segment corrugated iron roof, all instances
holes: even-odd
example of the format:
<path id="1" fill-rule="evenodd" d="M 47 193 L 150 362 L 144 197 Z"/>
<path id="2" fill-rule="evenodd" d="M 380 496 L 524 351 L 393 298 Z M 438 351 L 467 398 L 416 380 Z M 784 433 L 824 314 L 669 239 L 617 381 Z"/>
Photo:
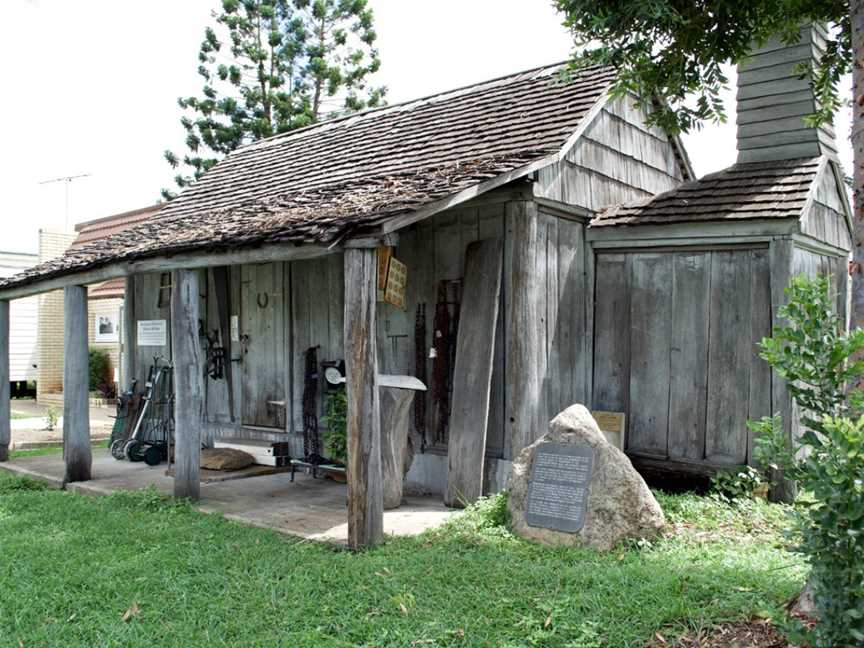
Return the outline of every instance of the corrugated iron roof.
<path id="1" fill-rule="evenodd" d="M 753 219 L 770 219 L 800 217 L 812 185 L 817 176 L 821 161 L 819 157 L 754 163 L 741 163 L 691 182 L 687 182 L 672 190 L 642 201 L 610 207 L 600 212 L 590 223 L 591 227 Z"/>
<path id="2" fill-rule="evenodd" d="M 570 82 L 561 82 L 562 64 L 540 68 L 414 101 L 342 117 L 253 143 L 230 154 L 155 216 L 105 239 L 80 246 L 61 257 L 0 284 L 9 287 L 122 261 L 201 249 L 213 251 L 278 242 L 328 244 L 363 227 L 411 211 L 560 151 L 605 93 L 615 73 L 608 69 L 593 67 L 574 73 Z"/>

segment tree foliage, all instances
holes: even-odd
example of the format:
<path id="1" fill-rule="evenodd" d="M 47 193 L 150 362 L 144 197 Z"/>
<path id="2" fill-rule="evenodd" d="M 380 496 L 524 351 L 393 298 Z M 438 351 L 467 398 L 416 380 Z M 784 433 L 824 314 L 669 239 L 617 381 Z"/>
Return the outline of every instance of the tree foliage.
<path id="1" fill-rule="evenodd" d="M 222 0 L 221 10 L 213 13 L 214 25 L 207 27 L 198 55 L 198 72 L 204 81 L 200 95 L 179 98 L 178 103 L 183 112 L 181 123 L 186 133 L 186 152 L 181 156 L 167 150 L 164 157 L 174 169 L 184 168 L 174 177 L 179 189 L 198 179 L 222 157 L 243 144 L 310 124 L 333 112 L 354 111 L 383 102 L 386 89 L 369 85 L 369 76 L 379 69 L 380 61 L 375 45 L 374 17 L 365 0 Z M 174 197 L 170 190 L 163 189 L 163 198 Z"/>
<path id="2" fill-rule="evenodd" d="M 788 438 L 778 416 L 765 418 L 750 425 L 757 434 L 757 452 L 762 463 L 796 482 L 809 498 L 797 510 L 797 551 L 805 555 L 810 563 L 814 602 L 820 622 L 803 638 L 815 648 L 847 648 L 864 645 L 864 507 L 864 425 L 862 392 L 857 385 L 864 372 L 864 361 L 857 359 L 864 350 L 864 330 L 845 331 L 843 323 L 834 312 L 827 278 L 812 279 L 794 278 L 787 292 L 789 303 L 778 311 L 787 325 L 775 328 L 772 338 L 762 341 L 763 356 L 787 382 L 792 396 L 802 413 L 803 432 L 799 438 Z"/>
<path id="3" fill-rule="evenodd" d="M 725 121 L 726 117 L 719 93 L 729 83 L 722 70 L 722 64 L 729 61 L 736 63 L 747 57 L 754 43 L 760 45 L 776 34 L 786 43 L 798 41 L 801 23 L 812 21 L 827 23 L 835 26 L 813 81 L 820 107 L 813 122 L 829 121 L 840 104 L 837 86 L 841 76 L 851 69 L 851 33 L 848 2 L 837 0 L 762 0 L 758 1 L 708 0 L 693 3 L 680 0 L 653 0 L 649 2 L 620 2 L 616 0 L 554 0 L 556 6 L 565 16 L 565 24 L 573 31 L 577 47 L 574 65 L 600 64 L 613 66 L 620 70 L 612 91 L 616 97 L 632 93 L 644 104 L 660 100 L 650 118 L 671 133 L 690 131 L 702 121 Z"/>

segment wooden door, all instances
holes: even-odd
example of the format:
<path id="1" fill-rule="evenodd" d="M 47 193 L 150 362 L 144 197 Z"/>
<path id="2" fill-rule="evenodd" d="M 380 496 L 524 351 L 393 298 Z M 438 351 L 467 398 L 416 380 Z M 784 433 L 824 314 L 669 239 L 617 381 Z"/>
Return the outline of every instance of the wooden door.
<path id="1" fill-rule="evenodd" d="M 284 428 L 285 422 L 287 391 L 285 387 L 285 300 L 283 276 L 283 267 L 281 262 L 241 266 L 241 320 L 242 424 L 250 426 Z"/>

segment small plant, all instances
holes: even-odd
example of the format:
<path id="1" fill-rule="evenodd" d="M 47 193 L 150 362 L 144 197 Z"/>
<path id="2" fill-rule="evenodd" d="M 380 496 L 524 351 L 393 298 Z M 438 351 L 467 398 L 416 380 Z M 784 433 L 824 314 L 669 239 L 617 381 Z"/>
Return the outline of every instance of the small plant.
<path id="1" fill-rule="evenodd" d="M 59 420 L 59 412 L 57 408 L 53 406 L 49 406 L 46 412 L 45 420 L 46 430 L 51 431 L 55 430 Z"/>
<path id="2" fill-rule="evenodd" d="M 804 432 L 796 439 L 785 433 L 780 416 L 766 417 L 750 425 L 756 433 L 757 457 L 765 466 L 778 471 L 810 495 L 807 502 L 800 502 L 795 514 L 798 541 L 794 549 L 807 557 L 811 567 L 810 583 L 818 623 L 806 633 L 800 628 L 793 640 L 818 648 L 850 648 L 864 646 L 864 468 L 864 419 L 861 414 L 864 396 L 858 382 L 864 374 L 864 330 L 845 331 L 843 323 L 834 312 L 827 277 L 811 280 L 799 277 L 794 279 L 786 292 L 790 302 L 778 312 L 788 325 L 774 329 L 773 338 L 762 342 L 763 356 L 787 382 L 793 398 L 801 409 Z"/>
<path id="3" fill-rule="evenodd" d="M 751 466 L 743 466 L 738 469 L 718 471 L 711 479 L 712 491 L 725 500 L 729 502 L 757 497 L 764 497 L 767 493 L 768 486 L 759 470 Z"/>
<path id="4" fill-rule="evenodd" d="M 98 392 L 102 397 L 107 398 L 113 397 L 114 387 L 111 363 L 109 354 L 107 350 L 99 348 L 91 347 L 89 351 L 89 392 Z"/>
<path id="5" fill-rule="evenodd" d="M 325 416 L 321 418 L 327 427 L 322 436 L 328 458 L 343 463 L 347 462 L 347 394 L 345 390 L 339 390 L 328 393 L 325 400 Z"/>

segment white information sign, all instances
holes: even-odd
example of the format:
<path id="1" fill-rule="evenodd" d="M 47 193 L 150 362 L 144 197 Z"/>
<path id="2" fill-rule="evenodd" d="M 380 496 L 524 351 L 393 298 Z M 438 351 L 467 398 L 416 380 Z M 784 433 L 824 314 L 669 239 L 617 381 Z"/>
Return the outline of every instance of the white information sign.
<path id="1" fill-rule="evenodd" d="M 144 346 L 167 346 L 167 324 L 166 320 L 140 320 L 137 324 L 137 344 L 139 347 Z"/>
<path id="2" fill-rule="evenodd" d="M 236 315 L 232 315 L 230 319 L 230 336 L 232 342 L 240 342 L 239 327 L 239 317 Z"/>

